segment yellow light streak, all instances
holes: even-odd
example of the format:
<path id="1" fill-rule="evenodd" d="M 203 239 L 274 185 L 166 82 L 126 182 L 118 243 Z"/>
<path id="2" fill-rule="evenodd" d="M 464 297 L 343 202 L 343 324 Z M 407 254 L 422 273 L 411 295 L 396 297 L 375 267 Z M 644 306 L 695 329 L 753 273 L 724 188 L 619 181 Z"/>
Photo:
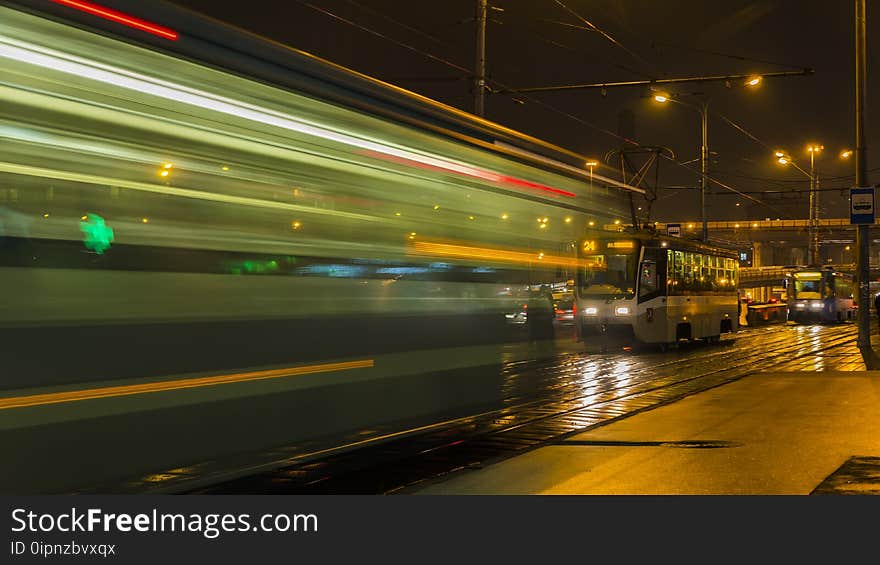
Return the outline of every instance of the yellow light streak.
<path id="1" fill-rule="evenodd" d="M 420 241 L 416 241 L 408 244 L 407 251 L 409 255 L 440 257 L 450 259 L 466 259 L 471 261 L 476 260 L 517 264 L 526 266 L 539 260 L 544 264 L 573 267 L 596 268 L 597 264 L 593 262 L 566 256 L 550 255 L 520 250 L 479 247 L 463 243 Z"/>
<path id="2" fill-rule="evenodd" d="M 37 406 L 132 395 L 170 391 L 184 389 L 289 377 L 312 374 L 374 367 L 374 359 L 314 365 L 195 378 L 161 381 L 149 383 L 106 387 L 14 397 L 0 398 L 0 410 Z"/>

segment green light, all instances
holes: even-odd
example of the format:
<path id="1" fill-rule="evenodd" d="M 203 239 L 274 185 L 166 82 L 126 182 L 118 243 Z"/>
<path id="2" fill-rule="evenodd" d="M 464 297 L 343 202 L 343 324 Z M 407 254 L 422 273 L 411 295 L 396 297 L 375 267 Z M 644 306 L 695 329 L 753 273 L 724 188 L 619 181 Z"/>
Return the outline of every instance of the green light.
<path id="1" fill-rule="evenodd" d="M 114 234 L 113 229 L 108 226 L 103 218 L 95 214 L 88 213 L 84 221 L 80 221 L 80 230 L 82 231 L 84 243 L 87 248 L 99 254 L 103 254 L 109 248 L 114 240 Z"/>

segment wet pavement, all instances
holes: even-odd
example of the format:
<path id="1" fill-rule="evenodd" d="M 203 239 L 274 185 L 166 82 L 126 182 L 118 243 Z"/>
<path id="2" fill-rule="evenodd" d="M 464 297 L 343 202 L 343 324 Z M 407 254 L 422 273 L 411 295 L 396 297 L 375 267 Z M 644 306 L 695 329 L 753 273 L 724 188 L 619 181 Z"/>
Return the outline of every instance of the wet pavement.
<path id="1" fill-rule="evenodd" d="M 755 373 L 739 380 L 662 407 L 560 439 L 521 455 L 474 472 L 460 472 L 411 492 L 426 494 L 605 494 L 618 495 L 735 494 L 880 494 L 880 371 L 779 372 L 775 371 Z"/>
<path id="2" fill-rule="evenodd" d="M 260 454 L 246 470 L 221 469 L 216 463 L 171 471 L 156 480 L 129 483 L 123 491 L 226 493 L 371 493 L 413 492 L 464 469 L 478 469 L 561 439 L 627 418 L 760 372 L 837 371 L 864 371 L 864 365 L 855 346 L 855 325 L 847 324 L 835 326 L 803 326 L 781 325 L 752 329 L 725 338 L 719 345 L 690 344 L 668 353 L 622 351 L 602 354 L 570 353 L 541 361 L 513 361 L 504 366 L 504 407 L 387 437 L 375 429 L 333 445 L 298 445 Z M 689 450 L 713 450 L 691 446 Z"/>

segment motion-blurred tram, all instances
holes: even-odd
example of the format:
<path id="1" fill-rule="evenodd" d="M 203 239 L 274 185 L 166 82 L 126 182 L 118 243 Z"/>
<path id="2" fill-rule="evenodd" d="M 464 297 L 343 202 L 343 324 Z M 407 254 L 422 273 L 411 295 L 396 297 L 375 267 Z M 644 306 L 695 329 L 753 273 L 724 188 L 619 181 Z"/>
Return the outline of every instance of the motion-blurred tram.
<path id="1" fill-rule="evenodd" d="M 853 275 L 836 270 L 833 266 L 821 267 L 796 267 L 787 272 L 784 282 L 786 291 L 789 321 L 807 324 L 851 321 L 855 316 L 856 310 L 854 297 L 855 287 Z"/>
<path id="2" fill-rule="evenodd" d="M 171 464 L 362 429 L 383 423 L 447 417 L 466 406 L 490 405 L 499 397 L 499 373 L 484 379 L 463 369 L 498 366 L 511 328 L 505 317 L 521 288 L 570 280 L 578 263 L 576 246 L 589 222 L 608 223 L 627 214 L 632 187 L 587 169 L 580 155 L 164 2 L 21 0 L 0 6 L 0 292 L 1 393 L 56 387 L 94 390 L 111 382 L 308 366 L 306 376 L 134 397 L 130 403 L 104 399 L 86 422 L 73 415 L 32 416 L 28 423 L 65 422 L 66 447 L 92 479 L 131 472 L 140 466 Z M 125 468 L 105 469 L 85 462 L 110 443 Z M 27 483 L 29 470 L 54 464 L 35 461 L 5 471 Z M 179 442 L 181 425 L 191 432 Z M 31 445 L 48 443 L 35 435 Z"/>
<path id="3" fill-rule="evenodd" d="M 584 342 L 657 344 L 664 348 L 683 340 L 704 339 L 711 342 L 718 340 L 723 333 L 735 332 L 738 328 L 737 280 L 738 264 L 734 251 L 673 237 L 660 237 L 654 234 L 619 234 L 614 237 L 598 236 L 585 238 L 578 247 L 580 261 L 576 285 L 578 330 Z"/>

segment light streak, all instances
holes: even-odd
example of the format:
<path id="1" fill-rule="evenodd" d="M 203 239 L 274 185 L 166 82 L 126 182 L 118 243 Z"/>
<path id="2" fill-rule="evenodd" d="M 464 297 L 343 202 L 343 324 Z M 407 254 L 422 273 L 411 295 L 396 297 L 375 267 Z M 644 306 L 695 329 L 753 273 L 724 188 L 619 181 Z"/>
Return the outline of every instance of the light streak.
<path id="1" fill-rule="evenodd" d="M 109 20 L 171 40 L 178 40 L 178 33 L 170 29 L 135 17 L 118 11 L 83 0 L 52 0 L 53 2 L 86 12 L 99 17 Z"/>
<path id="2" fill-rule="evenodd" d="M 289 377 L 321 373 L 374 367 L 374 359 L 314 365 L 213 376 L 161 381 L 138 384 L 105 387 L 14 397 L 0 398 L 0 410 L 73 402 L 88 400 L 162 392 L 184 389 Z"/>
<path id="3" fill-rule="evenodd" d="M 574 193 L 458 163 L 427 153 L 420 153 L 342 132 L 336 131 L 298 119 L 286 114 L 140 74 L 4 37 L 0 37 L 0 56 L 26 63 L 173 101 L 327 140 L 390 157 L 486 181 L 546 191 L 562 196 L 575 197 Z"/>
<path id="4" fill-rule="evenodd" d="M 580 267 L 594 269 L 604 269 L 604 265 L 572 257 L 545 254 L 541 252 L 530 252 L 521 250 L 479 247 L 462 243 L 421 241 L 415 241 L 407 246 L 407 253 L 411 255 L 432 256 L 453 259 L 460 259 L 490 261 L 528 265 L 538 262 L 548 266 L 557 266 Z"/>

